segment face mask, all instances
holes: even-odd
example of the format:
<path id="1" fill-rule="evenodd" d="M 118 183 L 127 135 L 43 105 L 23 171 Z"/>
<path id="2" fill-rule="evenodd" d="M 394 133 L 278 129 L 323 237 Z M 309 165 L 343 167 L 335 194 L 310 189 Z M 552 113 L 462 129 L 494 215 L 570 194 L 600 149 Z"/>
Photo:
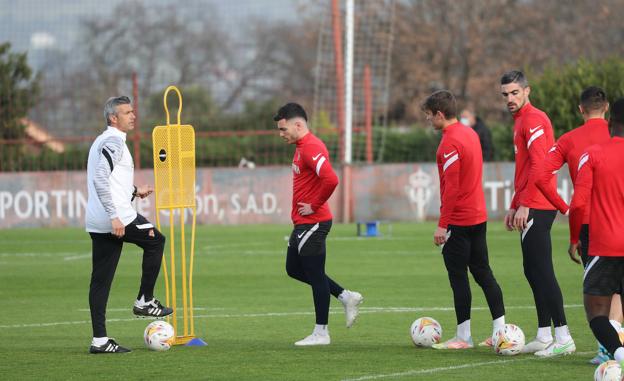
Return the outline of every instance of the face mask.
<path id="1" fill-rule="evenodd" d="M 460 119 L 460 123 L 461 123 L 466 126 L 470 127 L 471 126 L 469 122 L 469 119 L 464 117 Z"/>

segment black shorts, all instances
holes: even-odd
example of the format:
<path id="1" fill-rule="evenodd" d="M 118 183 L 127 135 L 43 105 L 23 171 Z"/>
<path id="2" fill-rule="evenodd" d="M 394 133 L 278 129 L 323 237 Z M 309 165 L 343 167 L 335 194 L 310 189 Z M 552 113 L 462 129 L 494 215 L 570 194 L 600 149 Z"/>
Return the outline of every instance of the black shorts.
<path id="1" fill-rule="evenodd" d="M 581 227 L 579 238 L 579 244 L 581 251 L 581 259 L 584 269 L 592 258 L 588 255 L 589 249 L 589 225 L 584 223 Z"/>
<path id="2" fill-rule="evenodd" d="M 614 294 L 620 294 L 622 289 L 622 282 L 624 278 L 624 257 L 605 257 L 593 256 L 590 260 L 585 269 L 583 281 L 583 290 L 584 294 L 599 296 L 610 296 Z"/>
<path id="3" fill-rule="evenodd" d="M 330 231 L 332 224 L 332 220 L 311 224 L 305 224 L 295 225 L 289 241 L 289 249 L 296 248 L 299 255 L 304 256 L 324 255 L 326 252 L 326 238 Z"/>

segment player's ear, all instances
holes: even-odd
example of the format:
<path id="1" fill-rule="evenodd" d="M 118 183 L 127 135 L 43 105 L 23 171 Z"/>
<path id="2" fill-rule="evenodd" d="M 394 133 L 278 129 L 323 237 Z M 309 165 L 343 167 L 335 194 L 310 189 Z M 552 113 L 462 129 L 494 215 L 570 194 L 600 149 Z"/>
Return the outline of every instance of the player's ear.
<path id="1" fill-rule="evenodd" d="M 582 106 L 583 105 L 578 105 L 579 112 L 581 113 L 582 116 L 584 114 L 584 110 Z"/>
<path id="2" fill-rule="evenodd" d="M 529 87 L 528 85 L 525 89 L 525 96 L 528 97 L 531 91 L 530 85 Z"/>
<path id="3" fill-rule="evenodd" d="M 116 114 L 112 114 L 110 115 L 109 116 L 109 121 L 111 125 L 114 124 L 116 124 L 118 122 L 118 118 Z"/>

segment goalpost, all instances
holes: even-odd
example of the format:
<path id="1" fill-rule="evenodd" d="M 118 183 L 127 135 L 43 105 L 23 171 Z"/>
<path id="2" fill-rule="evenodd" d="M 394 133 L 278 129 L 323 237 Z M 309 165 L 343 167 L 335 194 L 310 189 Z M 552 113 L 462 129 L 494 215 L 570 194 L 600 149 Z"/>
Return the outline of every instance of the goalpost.
<path id="1" fill-rule="evenodd" d="M 330 153 L 342 167 L 341 192 L 341 221 L 350 222 L 352 215 L 352 205 L 351 164 L 361 162 L 371 163 L 384 160 L 384 137 L 387 124 L 391 58 L 393 43 L 396 0 L 326 0 L 319 10 L 321 22 L 318 40 L 315 72 L 314 101 L 312 127 L 316 132 L 324 135 Z"/>

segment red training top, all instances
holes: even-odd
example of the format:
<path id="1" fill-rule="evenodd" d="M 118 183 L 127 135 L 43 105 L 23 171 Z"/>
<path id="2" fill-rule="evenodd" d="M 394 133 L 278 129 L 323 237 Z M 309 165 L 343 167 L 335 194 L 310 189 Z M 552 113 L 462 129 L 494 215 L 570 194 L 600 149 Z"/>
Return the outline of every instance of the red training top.
<path id="1" fill-rule="evenodd" d="M 514 181 L 515 193 L 509 208 L 516 209 L 520 206 L 525 206 L 533 209 L 550 210 L 556 209 L 537 188 L 535 183 L 541 166 L 548 150 L 554 144 L 554 136 L 551 122 L 546 114 L 527 102 L 520 110 L 513 115 L 515 121 L 514 126 L 515 176 Z M 548 185 L 556 191 L 556 176 L 553 176 Z"/>
<path id="2" fill-rule="evenodd" d="M 333 219 L 327 201 L 337 186 L 339 181 L 329 161 L 329 155 L 325 144 L 318 138 L 311 133 L 307 134 L 296 142 L 296 148 L 292 164 L 293 176 L 293 193 L 291 217 L 294 224 L 312 224 Z M 299 202 L 310 203 L 314 213 L 302 217 L 298 212 Z"/>
<path id="3" fill-rule="evenodd" d="M 624 257 L 624 235 L 621 230 L 624 225 L 624 164 L 624 137 L 613 137 L 608 142 L 590 147 L 587 153 L 581 156 L 579 164 L 579 169 L 575 185 L 575 190 L 570 209 L 570 243 L 578 242 L 585 207 L 590 207 L 589 233 L 591 239 L 589 250 L 589 256 L 611 256 Z"/>
<path id="4" fill-rule="evenodd" d="M 537 180 L 536 185 L 553 205 L 563 214 L 568 213 L 569 207 L 559 195 L 556 190 L 548 185 L 553 174 L 561 168 L 567 162 L 570 177 L 574 185 L 577 176 L 580 157 L 591 145 L 604 143 L 610 139 L 608 127 L 608 122 L 602 118 L 593 118 L 588 120 L 581 126 L 562 135 L 548 153 Z M 589 208 L 587 208 L 583 220 L 583 224 L 589 224 Z"/>
<path id="5" fill-rule="evenodd" d="M 440 196 L 441 200 L 440 215 L 438 226 L 446 229 L 449 225 L 468 226 L 482 223 L 488 220 L 482 183 L 482 172 L 483 162 L 481 146 L 477 133 L 471 128 L 459 123 L 454 123 L 444 128 L 442 138 L 436 154 L 440 183 Z"/>

